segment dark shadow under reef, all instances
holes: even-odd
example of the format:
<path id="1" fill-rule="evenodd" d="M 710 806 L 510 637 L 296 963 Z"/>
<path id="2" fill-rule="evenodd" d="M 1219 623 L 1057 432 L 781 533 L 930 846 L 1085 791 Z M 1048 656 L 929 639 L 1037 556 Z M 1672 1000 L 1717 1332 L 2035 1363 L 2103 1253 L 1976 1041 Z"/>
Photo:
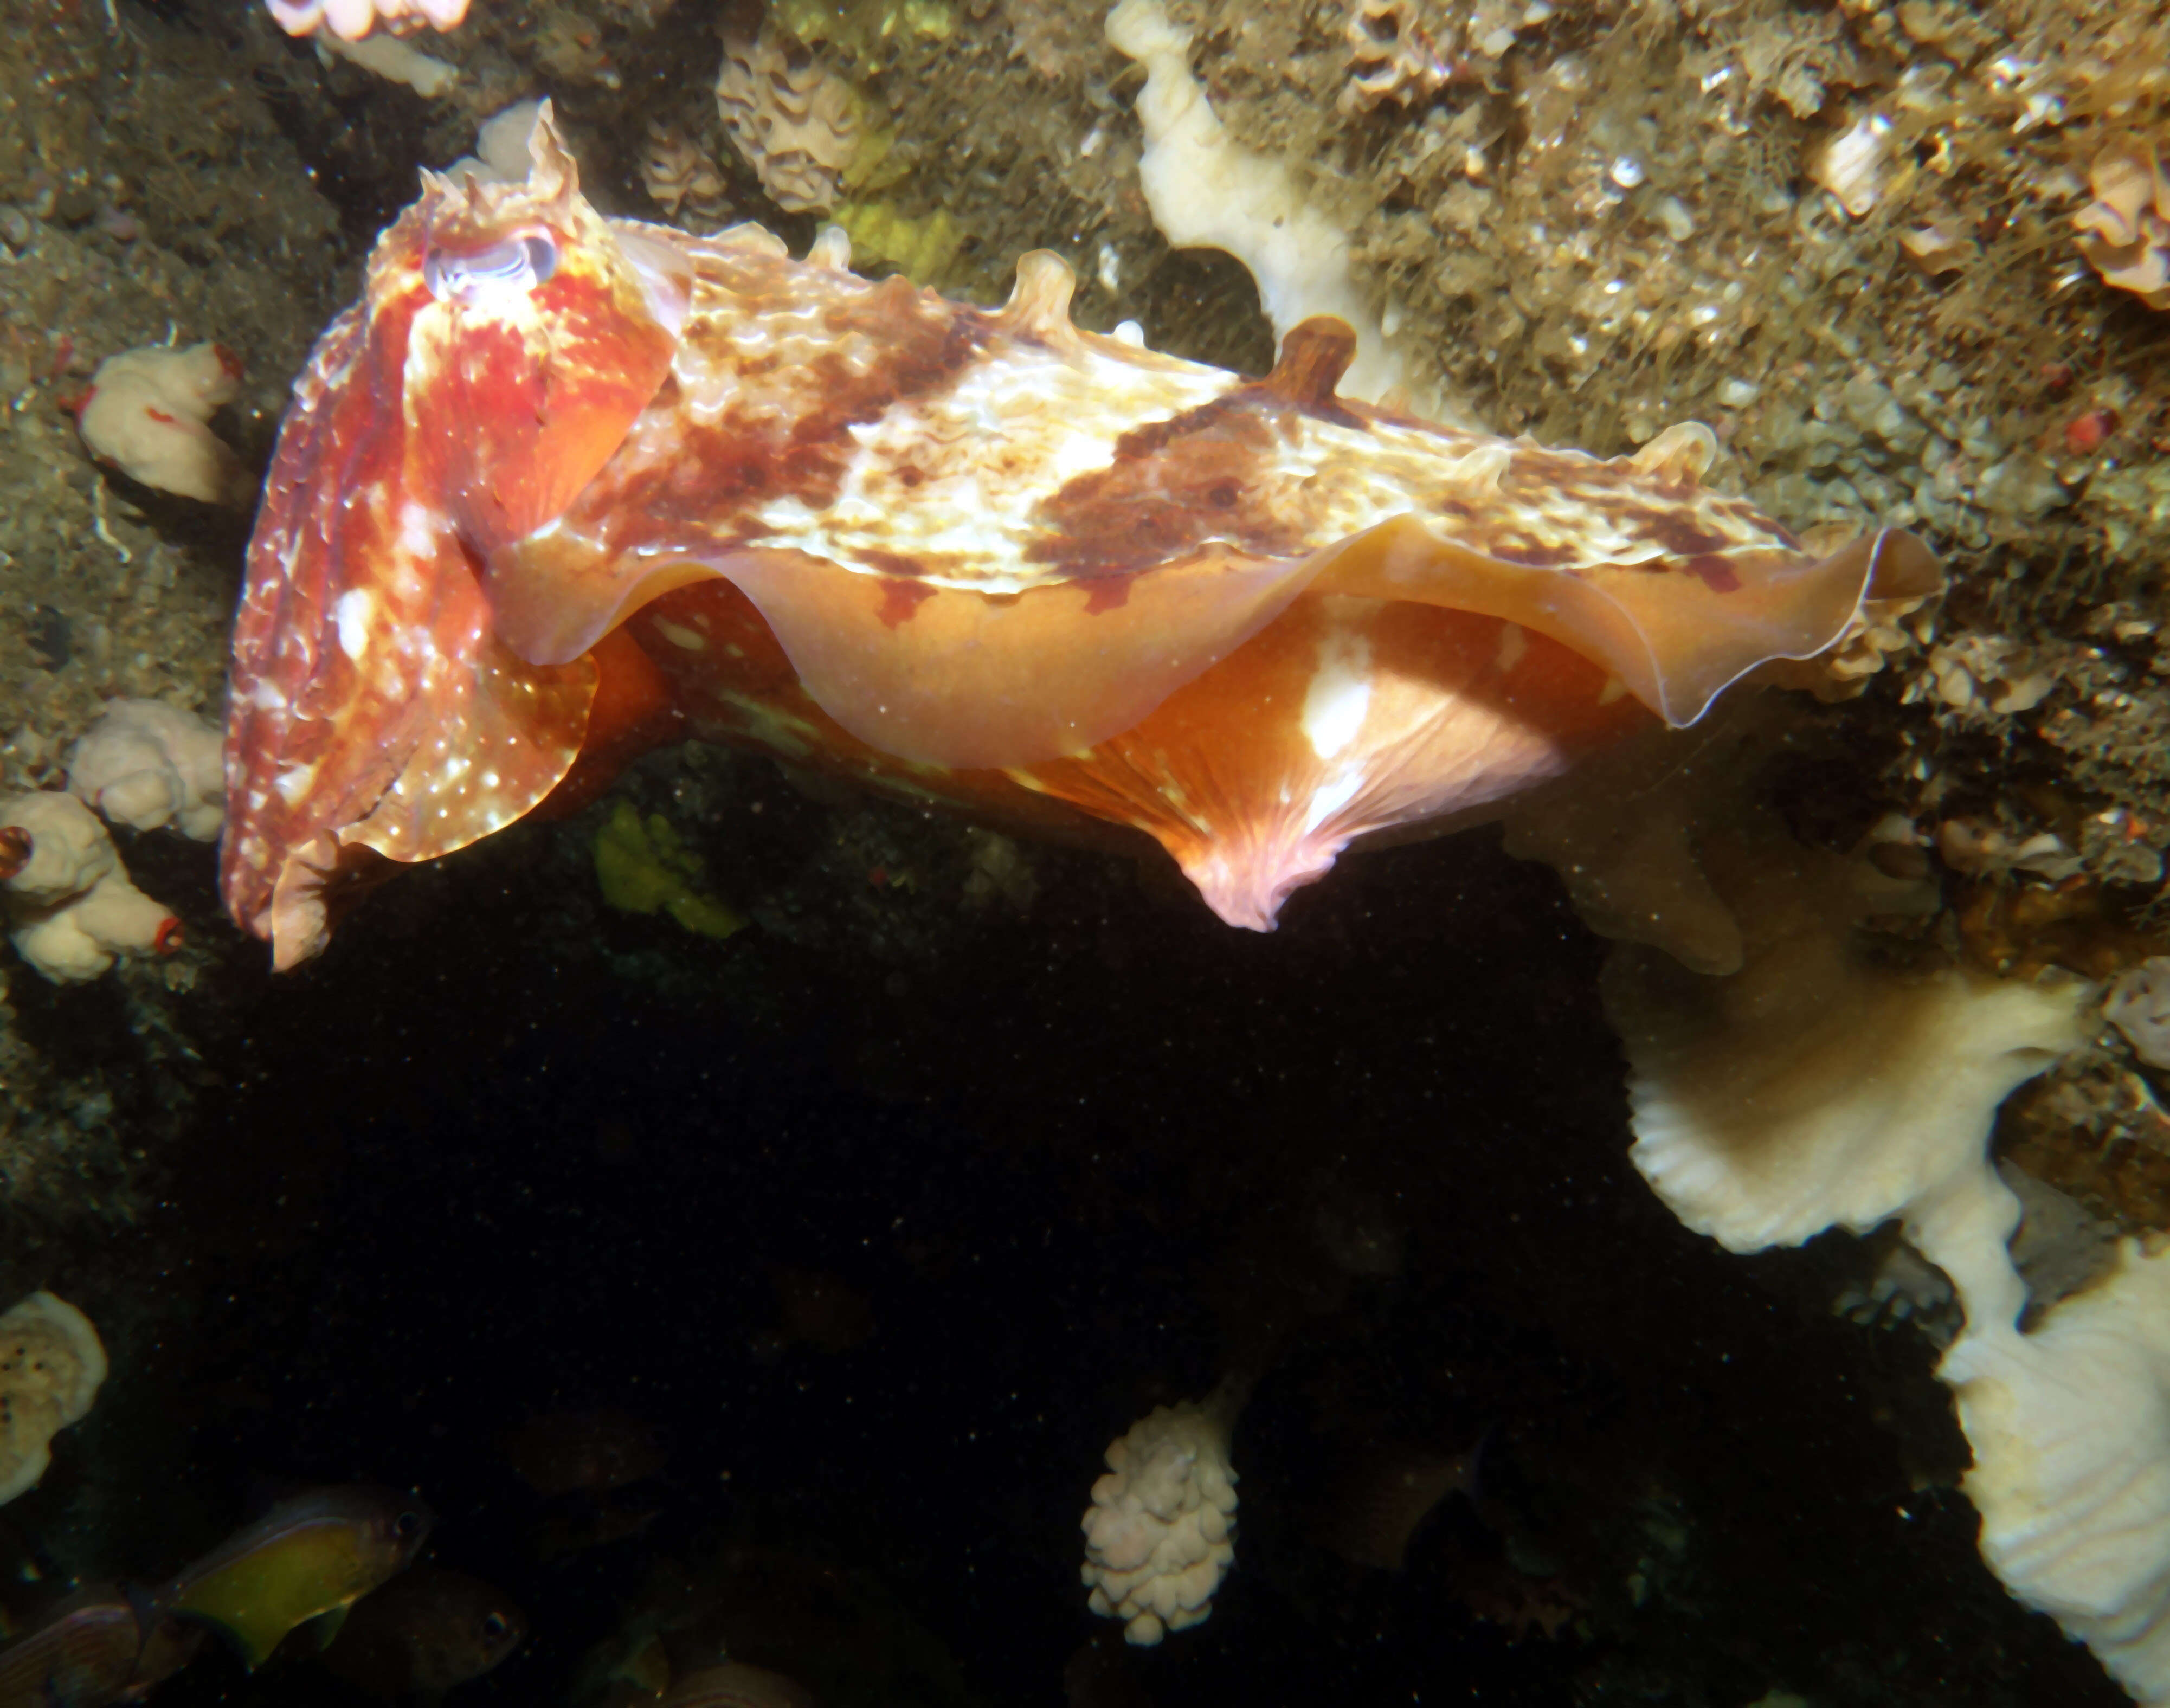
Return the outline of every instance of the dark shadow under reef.
<path id="1" fill-rule="evenodd" d="M 1628 1166 L 1618 1058 L 1594 994 L 1603 947 L 1575 924 L 1547 872 L 1507 860 L 1485 834 L 1348 860 L 1268 937 L 1233 931 L 1114 862 L 1048 854 L 1029 916 L 937 926 L 911 957 L 867 953 L 863 931 L 793 942 L 759 929 L 715 945 L 594 905 L 575 832 L 529 826 L 403 883 L 354 916 L 324 961 L 292 977 L 223 974 L 234 1028 L 169 1200 L 110 1254 L 111 1287 L 158 1298 L 115 1342 L 116 1379 L 76 1462 L 9 1516 L 69 1535 L 70 1563 L 150 1577 L 240 1518 L 254 1491 L 359 1476 L 418 1485 L 439 1511 L 438 1557 L 500 1583 L 525 1605 L 536 1641 L 462 1699 L 555 1701 L 662 1558 L 698 1562 L 731 1544 L 861 1583 L 872 1625 L 930 1635 L 956 1668 L 842 1665 L 836 1700 L 1059 1703 L 1073 1652 L 1109 1629 L 1084 1612 L 1077 1523 L 1106 1444 L 1154 1403 L 1204 1395 L 1232 1343 L 1275 1349 L 1233 1442 L 1242 1499 L 1237 1565 L 1207 1625 L 1118 1663 L 1143 1701 L 1746 1704 L 1781 1688 L 1825 1704 L 2112 1705 L 2122 1700 L 2083 1652 L 2008 1601 L 1974 1556 L 1972 1508 L 1946 1485 L 1964 1458 L 1918 1337 L 1833 1321 L 1813 1252 L 1740 1261 L 1680 1229 Z M 1457 1451 L 1483 1438 L 1480 1505 L 1443 1504 L 1394 1573 L 1353 1567 L 1318 1545 L 1313 1515 L 1344 1474 L 1409 1443 Z M 528 1416 L 606 1406 L 633 1413 L 668 1453 L 661 1476 L 591 1503 L 539 1497 L 512 1475 L 500 1438 Z M 718 881 L 747 887 L 833 843 L 836 818 L 749 764 L 735 786 L 767 803 Z M 322 1700 L 313 1668 L 275 1666 L 250 1681 L 216 1657 L 165 1687 L 162 1704 Z M 808 1273 L 856 1303 L 828 1343 L 783 1302 Z M 1334 1265 L 1331 1221 L 1355 1218 L 1403 1256 Z M 649 1518 L 635 1535 L 580 1549 L 603 1510 Z M 854 809 L 907 845 L 913 814 Z"/>

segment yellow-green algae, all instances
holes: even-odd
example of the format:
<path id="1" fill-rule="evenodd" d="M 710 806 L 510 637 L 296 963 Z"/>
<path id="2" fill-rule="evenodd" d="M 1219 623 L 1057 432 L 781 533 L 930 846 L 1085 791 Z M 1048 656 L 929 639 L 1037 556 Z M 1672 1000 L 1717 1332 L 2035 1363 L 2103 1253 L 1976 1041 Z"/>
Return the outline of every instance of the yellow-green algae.
<path id="1" fill-rule="evenodd" d="M 892 265 L 917 285 L 937 284 L 956 259 L 965 235 L 943 209 L 920 218 L 904 216 L 890 203 L 878 201 L 841 203 L 831 215 L 851 238 L 854 265 L 863 268 L 879 264 Z"/>
<path id="2" fill-rule="evenodd" d="M 720 940 L 735 934 L 747 921 L 725 903 L 700 889 L 705 862 L 686 846 L 671 824 L 660 814 L 642 814 L 629 800 L 619 799 L 609 819 L 597 830 L 592 848 L 595 867 L 605 903 L 617 910 L 647 915 L 666 911 L 681 927 L 695 934 Z"/>
<path id="3" fill-rule="evenodd" d="M 869 56 L 885 42 L 913 35 L 943 41 L 954 34 L 956 10 L 947 0 L 781 0 L 770 13 L 774 24 L 809 46 L 828 44 L 860 59 Z"/>

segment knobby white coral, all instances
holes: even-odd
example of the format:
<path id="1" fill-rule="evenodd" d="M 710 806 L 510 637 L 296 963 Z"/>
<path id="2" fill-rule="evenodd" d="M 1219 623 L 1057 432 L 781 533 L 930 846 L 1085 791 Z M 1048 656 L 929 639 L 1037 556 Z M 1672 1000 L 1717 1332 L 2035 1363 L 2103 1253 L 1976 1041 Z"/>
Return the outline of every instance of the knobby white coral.
<path id="1" fill-rule="evenodd" d="M 68 763 L 67 788 L 110 821 L 142 830 L 170 826 L 194 841 L 211 841 L 218 837 L 225 818 L 222 732 L 195 714 L 155 700 L 109 701 L 101 718 L 73 747 Z"/>
<path id="2" fill-rule="evenodd" d="M 1127 1641 L 1143 1646 L 1157 1644 L 1168 1631 L 1185 1629 L 1210 1617 L 1212 1596 L 1232 1562 L 1236 1475 L 1228 1462 L 1227 1409 L 1211 1402 L 1157 1407 L 1106 1450 L 1109 1471 L 1093 1486 L 1091 1507 L 1082 1519 L 1087 1556 L 1082 1573 L 1093 1613 L 1125 1620 Z"/>

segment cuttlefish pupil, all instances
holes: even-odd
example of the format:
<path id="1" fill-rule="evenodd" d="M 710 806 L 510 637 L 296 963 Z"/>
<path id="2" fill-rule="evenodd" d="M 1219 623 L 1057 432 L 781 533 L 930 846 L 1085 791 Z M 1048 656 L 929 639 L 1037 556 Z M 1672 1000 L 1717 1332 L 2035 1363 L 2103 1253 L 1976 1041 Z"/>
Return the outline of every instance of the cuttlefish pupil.
<path id="1" fill-rule="evenodd" d="M 531 232 L 475 249 L 433 248 L 425 255 L 421 269 L 424 285 L 436 299 L 474 305 L 492 296 L 527 293 L 555 275 L 560 254 L 555 239 L 546 232 Z"/>

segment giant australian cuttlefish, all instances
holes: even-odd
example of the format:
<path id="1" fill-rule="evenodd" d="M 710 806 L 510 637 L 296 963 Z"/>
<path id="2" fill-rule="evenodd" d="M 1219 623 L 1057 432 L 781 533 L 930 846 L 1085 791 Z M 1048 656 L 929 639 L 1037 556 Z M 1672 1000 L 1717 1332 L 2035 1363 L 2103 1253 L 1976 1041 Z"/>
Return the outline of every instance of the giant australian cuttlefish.
<path id="1" fill-rule="evenodd" d="M 1354 839 L 1475 817 L 1653 718 L 1689 724 L 1729 685 L 1773 660 L 1814 659 L 1859 629 L 1864 601 L 1932 588 L 1935 561 L 1908 536 L 1884 531 L 1819 558 L 1743 501 L 1702 488 L 1712 435 L 1685 425 L 1613 462 L 1448 429 L 1337 398 L 1353 334 L 1336 319 L 1297 325 L 1266 378 L 1251 381 L 1073 325 L 1069 268 L 1050 254 L 1025 255 L 1007 306 L 990 312 L 850 272 L 836 232 L 800 262 L 755 226 L 706 237 L 596 214 L 544 109 L 525 183 L 426 178 L 421 198 L 378 241 L 361 297 L 324 334 L 295 390 L 250 549 L 233 653 L 222 884 L 231 911 L 288 967 L 320 950 L 344 899 L 396 862 L 428 862 L 577 793 L 645 746 L 690 735 L 741 745 L 1028 830 L 1098 822 L 1141 832 L 1168 850 L 1222 919 L 1261 930 Z"/>

